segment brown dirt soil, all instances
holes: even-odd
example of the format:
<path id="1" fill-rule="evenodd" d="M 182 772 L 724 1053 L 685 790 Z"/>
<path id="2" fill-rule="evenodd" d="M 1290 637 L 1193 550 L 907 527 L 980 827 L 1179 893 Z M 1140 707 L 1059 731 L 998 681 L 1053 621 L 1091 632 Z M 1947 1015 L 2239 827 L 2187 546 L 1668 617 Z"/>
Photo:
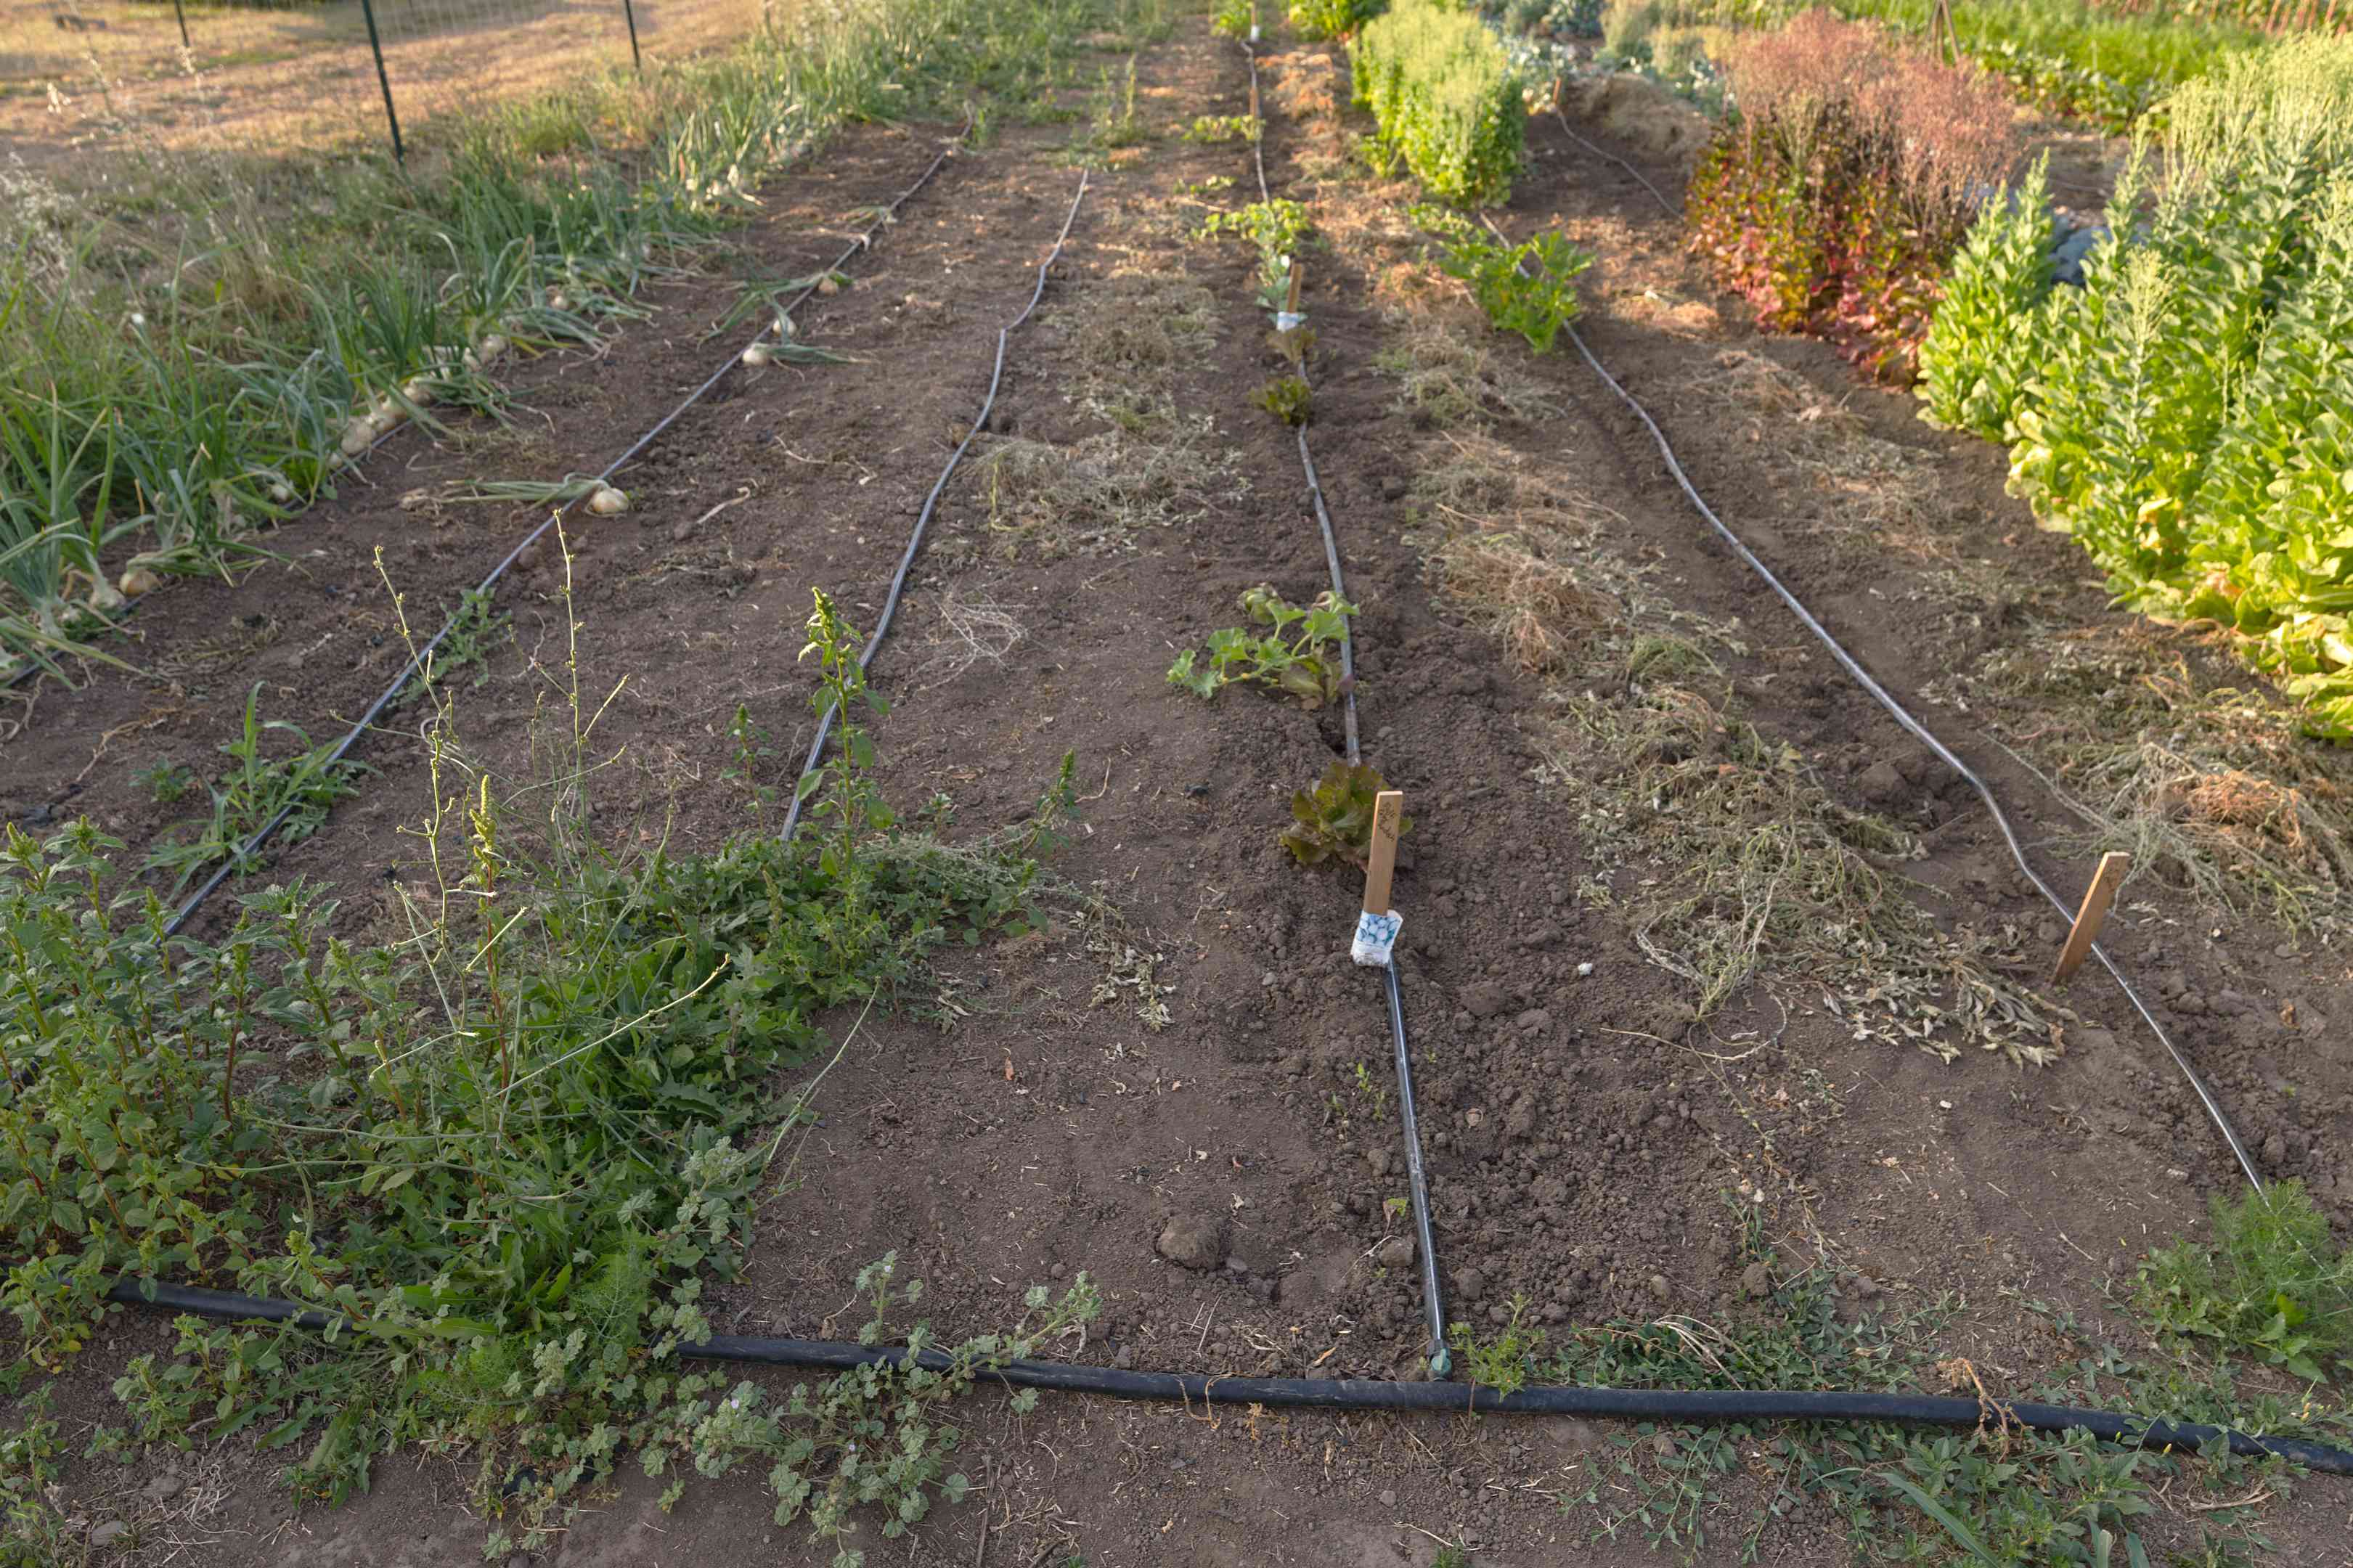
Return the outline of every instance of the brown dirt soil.
<path id="1" fill-rule="evenodd" d="M 1379 988 L 1343 956 L 1356 898 L 1344 875 L 1296 871 L 1275 843 L 1288 796 L 1338 752 L 1336 719 L 1238 690 L 1201 703 L 1163 678 L 1260 581 L 1307 600 L 1325 573 L 1291 436 L 1245 399 L 1274 370 L 1241 247 L 1194 239 L 1204 180 L 1249 181 L 1246 148 L 1178 142 L 1176 129 L 1247 104 L 1240 58 L 1191 29 L 1138 64 L 1152 143 L 1101 168 L 1037 320 L 1015 339 L 996 418 L 948 491 L 875 679 L 898 700 L 875 731 L 895 801 L 950 795 L 959 832 L 1014 820 L 1074 749 L 1086 817 L 1056 869 L 1119 916 L 982 949 L 941 966 L 946 1027 L 870 1017 L 827 1082 L 792 1184 L 771 1198 L 754 1268 L 713 1295 L 721 1331 L 846 1334 L 858 1268 L 891 1249 L 931 1284 L 925 1316 L 949 1332 L 1008 1321 L 1030 1282 L 1099 1280 L 1104 1314 L 1065 1359 L 1219 1373 L 1414 1377 L 1423 1351 L 1417 1284 L 1386 1201 L 1404 1193 Z M 2079 980 L 2058 1063 L 2040 1070 L 1860 1038 L 1803 974 L 1774 970 L 1702 1022 L 1684 982 L 1644 959 L 1623 913 L 1647 868 L 1598 864 L 1552 762 L 1588 764 L 1498 642 L 1438 608 L 1411 530 L 1417 457 L 1435 435 L 1374 361 L 1415 326 L 1398 238 L 1365 215 L 1407 195 L 1329 175 L 1320 132 L 1279 119 L 1269 130 L 1269 180 L 1312 201 L 1335 247 L 1310 253 L 1306 305 L 1319 333 L 1313 439 L 1354 599 L 1365 748 L 1418 818 L 1396 900 L 1409 917 L 1400 959 L 1449 1310 L 1481 1325 L 1517 1292 L 1555 1332 L 1618 1317 L 1736 1322 L 1760 1307 L 1739 1253 L 1743 1189 L 1778 1250 L 1777 1278 L 1831 1269 L 1851 1309 L 1955 1303 L 1938 1344 L 2013 1390 L 2071 1368 L 2083 1348 L 2019 1303 L 2036 1298 L 2126 1336 L 2105 1293 L 2239 1178 L 2193 1099 L 2113 994 Z M 1021 132 L 945 169 L 807 329 L 854 363 L 733 376 L 622 479 L 638 506 L 574 531 L 587 686 L 626 682 L 598 737 L 624 753 L 603 787 L 607 829 L 707 846 L 741 820 L 725 722 L 744 702 L 793 757 L 810 733 L 798 628 L 813 585 L 869 622 L 920 500 L 981 398 L 997 326 L 1020 307 L 1076 182 L 1044 138 Z M 1597 1425 L 1189 1410 L 1060 1399 L 1022 1418 L 989 1396 L 968 1417 L 979 1507 L 946 1509 L 870 1563 L 1417 1563 L 1460 1538 L 1487 1563 L 1652 1562 L 1623 1501 L 1563 1512 L 1556 1498 L 1656 1471 L 1654 1450 Z M 1642 193 L 1539 124 L 1507 225 L 1558 221 L 1604 258 L 1587 288 L 1594 348 L 1666 426 L 1697 483 L 1885 680 L 1910 693 L 1963 658 L 1915 606 L 1939 585 L 1912 557 L 1838 553 L 1761 429 L 1688 391 L 1732 352 L 1772 360 L 1911 453 L 1970 516 L 1986 572 L 2099 618 L 2081 560 L 2000 494 L 1999 453 L 1928 431 L 1816 344 L 1757 339 L 1719 306 Z M 8 755 L 8 814 L 87 811 L 135 844 L 169 820 L 130 781 L 156 760 L 203 761 L 252 680 L 316 736 L 381 685 L 397 648 L 369 563 L 380 545 L 416 614 L 474 579 L 529 520 L 494 509 L 402 511 L 406 489 L 514 468 L 406 437 L 361 489 L 284 531 L 289 565 L 164 595 L 137 651 L 170 685 L 108 679 L 44 700 Z M 1516 459 L 1574 476 L 1667 598 L 1741 635 L 1725 667 L 1753 722 L 1794 745 L 1831 785 L 1919 830 L 1928 853 L 1907 869 L 1942 929 L 1986 935 L 2029 985 L 2052 942 L 1975 805 L 1836 674 L 1666 484 L 1646 439 L 1578 363 L 1493 343 L 1562 413 L 1493 431 Z M 2349 1066 L 2316 1016 L 2353 1016 L 2341 963 L 2158 892 L 2121 912 L 2113 944 L 2141 973 L 2180 973 L 2168 1017 L 2276 1175 L 2301 1174 L 2341 1220 L 2353 1180 L 2332 1132 L 2353 1104 Z M 137 1519 L 140 1561 L 386 1567 L 471 1560 L 481 1542 L 465 1455 L 402 1458 L 343 1510 L 291 1510 L 259 1458 L 231 1444 L 70 1483 L 80 1517 Z M 547 416 L 531 473 L 595 468 L 714 362 L 702 332 L 726 291 L 686 283 L 602 356 L 539 364 L 521 396 Z M 1106 382 L 1210 422 L 1167 525 L 1020 511 L 1003 485 L 1021 444 L 1103 441 Z M 535 1561 L 573 1565 L 823 1560 L 746 1478 L 692 1486 L 674 1512 L 632 1468 Z M 356 932 L 415 862 L 423 767 L 389 734 L 364 752 L 382 772 L 271 870 L 334 884 Z M 514 630 L 455 691 L 480 752 L 513 775 L 563 645 L 552 552 L 500 592 Z M 849 212 L 904 184 L 933 137 L 871 128 L 779 190 L 751 247 L 764 272 L 828 253 Z M 1104 325 L 1186 278 L 1208 290 L 1207 342 L 1164 362 L 1103 357 Z M 58 1384 L 69 1429 L 110 1418 L 105 1380 L 164 1331 L 127 1316 Z M 2346 1496 L 2313 1482 L 2263 1517 L 2286 1563 L 2342 1552 Z M 1729 1563 L 1780 1470 L 1759 1442 L 1720 1481 L 1702 1561 Z M 1851 1562 L 1839 1523 L 1809 1500 L 1764 1531 L 1762 1562 Z M 1955 715 L 1934 715 L 2031 826 L 2060 826 L 2038 784 Z M 958 665 L 977 607 L 1004 655 Z M 2186 1508 L 2150 1521 L 2153 1545 L 2195 1541 Z M 1166 1026 L 1141 1016 L 1138 983 L 1165 988 Z"/>

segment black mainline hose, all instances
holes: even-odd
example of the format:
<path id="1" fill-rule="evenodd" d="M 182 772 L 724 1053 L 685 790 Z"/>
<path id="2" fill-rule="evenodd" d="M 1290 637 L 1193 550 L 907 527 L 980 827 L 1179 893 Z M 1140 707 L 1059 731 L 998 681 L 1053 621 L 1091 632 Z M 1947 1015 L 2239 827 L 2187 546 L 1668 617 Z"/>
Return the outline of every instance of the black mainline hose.
<path id="1" fill-rule="evenodd" d="M 1960 776 L 1989 810 L 2020 870 L 2063 919 L 2072 921 L 2076 911 L 2033 868 L 2008 816 L 1987 782 L 1882 686 L 1706 502 L 1694 487 L 1656 420 L 1607 370 L 1572 324 L 1566 324 L 1567 334 L 1589 367 L 1651 433 L 1668 471 L 1689 501 L 1733 552 L 1762 580 L 1829 652 L 1846 673 L 1905 729 Z M 2089 949 L 2163 1047 L 2206 1109 L 2255 1193 L 2266 1191 L 2263 1178 L 2216 1097 L 2155 1016 L 2134 985 L 2100 945 Z M 1499 240 L 1506 237 L 1490 216 L 1482 219 Z"/>
<path id="2" fill-rule="evenodd" d="M 1393 959 L 1382 966 L 1385 996 L 1390 1022 L 1399 1110 L 1418 1248 L 1424 1314 L 1430 1340 L 1428 1364 L 1434 1376 L 1444 1379 L 1452 1372 L 1430 1211 L 1426 1168 L 1420 1141 L 1400 984 Z M 1333 595 L 1345 603 L 1346 593 L 1335 531 L 1307 441 L 1307 419 L 1303 416 L 1294 428 L 1299 456 L 1321 533 Z M 1352 638 L 1345 617 L 1340 633 L 1345 760 L 1352 765 L 1362 763 Z M 1252 101 L 1261 106 L 1261 119 L 1253 128 L 1251 151 L 1262 204 L 1271 202 L 1263 163 L 1263 108 L 1255 48 L 1246 40 L 1240 46 L 1250 67 Z M 1305 383 L 1307 369 L 1303 352 L 1297 361 L 1298 375 Z"/>
<path id="3" fill-rule="evenodd" d="M 316 768 L 322 773 L 343 761 L 453 631 L 464 612 L 460 605 L 370 705 Z M 818 279 L 778 309 L 786 317 L 810 299 L 824 279 L 869 246 L 903 204 L 923 189 L 969 135 L 970 121 L 955 139 L 944 145 L 916 181 L 882 208 L 875 222 L 849 244 Z M 237 874 L 292 814 L 298 803 L 290 799 L 216 868 L 164 926 L 165 934 L 176 934 L 204 903 L 230 876 Z M 769 329 L 764 324 L 750 342 L 719 364 L 706 379 L 602 470 L 595 481 L 600 485 L 638 457 L 718 384 L 739 362 L 745 349 L 765 340 Z M 547 519 L 531 531 L 493 567 L 474 592 L 487 595 L 522 553 L 562 521 L 581 498 L 576 497 L 557 507 Z"/>
<path id="4" fill-rule="evenodd" d="M 2266 1436 L 2227 1428 L 2052 1405 L 1849 1391 L 1696 1391 L 1535 1385 L 1504 1397 L 1490 1387 L 1447 1383 L 1343 1379 L 1261 1378 L 1133 1371 L 1063 1363 L 1016 1360 L 982 1369 L 982 1375 L 1008 1385 L 1124 1398 L 1342 1410 L 1431 1411 L 1662 1420 L 1672 1423 L 1882 1421 L 1973 1429 L 2011 1423 L 2039 1431 L 2081 1430 L 2132 1447 L 2196 1449 L 2221 1439 L 2237 1456 L 2281 1458 L 2320 1473 L 2353 1477 L 2353 1451 L 2312 1440 Z M 107 1300 L 225 1321 L 285 1323 L 307 1330 L 364 1335 L 365 1328 L 344 1318 L 279 1300 L 123 1278 L 107 1290 Z M 679 1345 L 679 1356 L 687 1360 L 845 1370 L 873 1364 L 903 1365 L 906 1349 L 797 1339 L 715 1336 L 702 1343 Z M 925 1349 L 913 1358 L 922 1368 L 944 1371 L 955 1363 L 947 1352 Z"/>
<path id="5" fill-rule="evenodd" d="M 998 391 L 1011 333 L 1027 322 L 1039 303 L 1051 265 L 1060 258 L 1089 185 L 1090 171 L 1082 168 L 1078 187 L 1051 249 L 1039 266 L 1036 286 L 1025 308 L 999 331 L 990 383 L 978 412 L 923 501 L 891 584 L 885 602 L 858 661 L 861 674 L 868 668 L 887 633 L 903 593 L 905 580 L 923 542 L 929 523 L 949 481 L 970 446 L 986 426 Z M 797 827 L 802 798 L 799 784 L 817 770 L 837 710 L 830 701 L 823 710 L 778 837 L 789 840 Z"/>

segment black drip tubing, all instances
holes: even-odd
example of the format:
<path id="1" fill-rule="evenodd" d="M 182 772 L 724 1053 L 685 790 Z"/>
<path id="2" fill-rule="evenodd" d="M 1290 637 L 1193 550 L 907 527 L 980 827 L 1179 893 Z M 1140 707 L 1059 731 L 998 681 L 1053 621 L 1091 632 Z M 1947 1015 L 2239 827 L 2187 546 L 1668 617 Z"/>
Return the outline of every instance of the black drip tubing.
<path id="1" fill-rule="evenodd" d="M 1669 217 L 1681 217 L 1681 212 L 1631 162 L 1582 136 L 1571 128 L 1558 103 L 1556 88 L 1553 110 L 1564 134 L 1591 153 L 1615 163 L 1647 190 Z"/>
<path id="2" fill-rule="evenodd" d="M 928 525 L 950 479 L 972 443 L 986 427 L 1001 382 L 1010 334 L 1028 321 L 1040 301 L 1050 267 L 1060 257 L 1089 185 L 1090 171 L 1082 169 L 1078 187 L 1050 252 L 1039 264 L 1034 293 L 1019 314 L 999 330 L 989 386 L 974 421 L 948 459 L 920 510 L 873 629 L 859 657 L 860 670 L 865 672 L 883 641 L 902 595 L 906 578 L 924 540 Z M 837 710 L 830 701 L 822 712 L 799 777 L 803 782 L 818 768 Z M 797 830 L 803 801 L 798 781 L 778 837 L 789 840 Z"/>
<path id="3" fill-rule="evenodd" d="M 1846 673 L 1899 724 L 1961 777 L 1989 811 L 2019 869 L 2063 919 L 2073 921 L 2075 911 L 2032 868 L 2011 822 L 1987 782 L 1880 684 L 1709 505 L 1695 489 L 1657 421 L 1609 372 L 1571 323 L 1567 333 L 1590 369 L 1648 429 L 1675 484 L 1717 535 L 1809 630 Z M 2100 945 L 2089 949 L 2162 1045 L 2218 1128 L 2251 1186 L 2259 1194 L 2265 1190 L 2261 1174 L 2214 1094 L 2154 1015 L 2135 986 Z M 1505 237 L 1491 218 L 1482 219 L 1499 239 Z"/>
<path id="4" fill-rule="evenodd" d="M 406 663 L 318 766 L 323 771 L 342 762 L 450 635 L 463 612 L 462 605 Z M 176 934 L 216 889 L 231 876 L 237 874 L 292 814 L 297 803 L 290 800 L 216 868 L 164 926 L 166 935 Z M 643 452 L 691 408 L 707 395 L 740 361 L 744 349 L 738 349 L 700 384 L 596 476 L 600 485 Z M 941 150 L 917 180 L 885 206 L 871 226 L 849 243 L 818 278 L 820 282 L 872 243 L 874 235 L 894 219 L 899 208 L 925 186 L 969 134 L 970 123 Z M 563 520 L 581 498 L 564 502 L 512 548 L 477 586 L 476 594 L 488 594 L 526 550 Z M 813 282 L 778 309 L 787 318 L 815 293 L 818 285 Z M 770 330 L 765 322 L 744 348 L 763 341 Z"/>
<path id="5" fill-rule="evenodd" d="M 981 1373 L 1007 1385 L 1121 1398 L 1335 1410 L 1430 1411 L 1658 1420 L 1674 1424 L 1744 1422 L 1894 1422 L 1969 1429 L 2012 1424 L 2041 1431 L 2083 1430 L 2106 1440 L 2145 1448 L 2195 1449 L 2220 1439 L 2236 1455 L 2278 1458 L 2324 1474 L 2353 1476 L 2353 1451 L 2309 1440 L 2267 1437 L 2231 1429 L 2043 1404 L 1837 1391 L 1703 1391 L 1533 1386 L 1502 1396 L 1490 1387 L 1440 1382 L 1241 1377 L 1132 1371 L 1062 1363 L 1015 1360 Z M 282 1300 L 125 1278 L 109 1289 L 108 1300 L 227 1321 L 287 1323 L 311 1331 L 365 1331 L 345 1319 Z M 839 1370 L 906 1362 L 906 1349 L 812 1340 L 717 1336 L 678 1348 L 681 1359 Z M 926 1349 L 915 1358 L 923 1368 L 944 1371 L 955 1363 L 946 1352 Z"/>
<path id="6" fill-rule="evenodd" d="M 1421 1294 L 1430 1342 L 1428 1363 L 1435 1377 L 1448 1377 L 1451 1368 L 1430 1211 L 1426 1168 L 1420 1142 L 1400 985 L 1394 961 L 1382 966 L 1385 997 L 1390 1020 L 1401 1131 L 1404 1142 L 1421 1283 Z M 1332 593 L 1345 602 L 1346 593 L 1335 531 L 1307 441 L 1307 420 L 1303 418 L 1295 428 L 1298 453 L 1322 537 Z M 1362 763 L 1352 637 L 1344 619 L 1340 638 L 1345 759 L 1352 765 Z M 1263 108 L 1251 143 L 1255 172 L 1262 203 L 1271 203 L 1263 163 Z M 1245 41 L 1240 46 L 1250 68 L 1253 101 L 1262 105 L 1255 48 Z M 1298 359 L 1298 373 L 1303 384 L 1307 377 L 1304 353 Z"/>

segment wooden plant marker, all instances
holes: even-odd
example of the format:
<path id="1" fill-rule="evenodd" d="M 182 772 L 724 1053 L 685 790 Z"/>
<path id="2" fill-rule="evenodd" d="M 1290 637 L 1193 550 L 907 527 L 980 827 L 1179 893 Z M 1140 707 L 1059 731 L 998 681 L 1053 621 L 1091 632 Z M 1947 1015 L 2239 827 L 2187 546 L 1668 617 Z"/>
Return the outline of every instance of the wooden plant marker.
<path id="1" fill-rule="evenodd" d="M 1366 881 L 1361 910 L 1377 916 L 1388 915 L 1398 844 L 1403 795 L 1401 791 L 1381 791 L 1376 796 L 1375 814 L 1368 847 Z"/>
<path id="2" fill-rule="evenodd" d="M 1295 316 L 1299 313 L 1299 308 L 1302 291 L 1303 269 L 1299 259 L 1295 255 L 1290 258 L 1288 269 L 1289 275 L 1286 313 Z"/>
<path id="3" fill-rule="evenodd" d="M 2052 984 L 2063 984 L 2071 978 L 2087 957 L 2101 931 L 2129 866 L 2130 855 L 2121 851 L 2105 853 L 2098 865 L 2052 973 Z"/>

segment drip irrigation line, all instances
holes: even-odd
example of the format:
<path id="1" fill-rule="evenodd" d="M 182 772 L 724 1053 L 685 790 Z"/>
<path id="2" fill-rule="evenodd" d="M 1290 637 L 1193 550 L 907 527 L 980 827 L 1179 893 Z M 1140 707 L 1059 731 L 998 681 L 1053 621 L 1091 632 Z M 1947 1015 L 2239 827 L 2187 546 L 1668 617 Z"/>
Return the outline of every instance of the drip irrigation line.
<path id="1" fill-rule="evenodd" d="M 1669 217 L 1679 218 L 1683 213 L 1631 162 L 1586 138 L 1572 129 L 1558 104 L 1559 83 L 1556 82 L 1553 110 L 1563 132 L 1575 142 L 1593 153 L 1615 163 L 1638 182 L 1651 195 Z"/>
<path id="2" fill-rule="evenodd" d="M 1846 1391 L 1703 1391 L 1535 1385 L 1505 1396 L 1486 1386 L 1424 1381 L 1228 1377 L 1212 1374 L 1131 1371 L 1065 1363 L 1015 1360 L 981 1369 L 980 1375 L 1006 1385 L 1131 1399 L 1319 1409 L 1457 1412 L 1659 1420 L 1673 1424 L 1752 1422 L 1892 1422 L 1976 1430 L 2014 1425 L 2045 1432 L 2085 1431 L 2102 1439 L 2141 1448 L 2197 1449 L 2221 1440 L 2234 1455 L 2281 1458 L 2319 1473 L 2353 1477 L 2353 1451 L 2308 1439 L 2263 1436 L 2230 1428 L 2038 1403 Z M 311 1331 L 366 1331 L 348 1320 L 283 1300 L 124 1278 L 106 1292 L 110 1301 L 226 1321 L 282 1323 Z M 841 1370 L 906 1363 L 907 1349 L 799 1339 L 714 1336 L 701 1343 L 680 1343 L 677 1353 L 685 1360 Z M 922 1350 L 913 1359 L 924 1369 L 944 1371 L 956 1363 L 944 1351 Z"/>
<path id="3" fill-rule="evenodd" d="M 1694 486 L 1654 417 L 1609 372 L 1572 324 L 1566 324 L 1568 336 L 1590 369 L 1639 419 L 1650 433 L 1672 478 L 1693 506 L 1725 544 L 1756 574 L 1833 658 L 1834 661 L 1903 728 L 1961 777 L 1989 811 L 2020 871 L 2063 919 L 2073 921 L 2076 910 L 2034 869 L 2008 816 L 1987 782 L 1883 686 L 1705 501 Z M 2217 1098 L 2121 969 L 2096 942 L 2089 949 L 2165 1049 L 2204 1107 L 2256 1194 L 2266 1191 L 2263 1178 Z M 1499 240 L 1506 237 L 1490 216 L 1482 219 Z"/>
<path id="4" fill-rule="evenodd" d="M 1430 1218 L 1427 1174 L 1420 1140 L 1400 983 L 1393 958 L 1380 967 L 1391 1029 L 1401 1134 L 1404 1142 L 1429 1346 L 1427 1363 L 1434 1377 L 1447 1378 L 1452 1370 Z M 1345 603 L 1346 592 L 1336 533 L 1307 440 L 1307 417 L 1294 427 L 1298 453 L 1322 538 L 1331 588 L 1335 598 Z M 1352 637 L 1345 616 L 1339 628 L 1345 761 L 1352 765 L 1362 763 Z M 1264 121 L 1261 113 L 1250 142 L 1261 202 L 1271 202 L 1262 155 Z M 1252 102 L 1263 105 L 1255 49 L 1246 40 L 1240 45 L 1250 68 Z M 1308 376 L 1304 352 L 1297 359 L 1297 373 L 1303 384 Z"/>
<path id="5" fill-rule="evenodd" d="M 321 773 L 341 763 L 387 709 L 396 704 L 408 683 L 453 632 L 466 610 L 462 602 L 422 647 L 415 653 L 316 768 Z M 954 139 L 945 143 L 918 178 L 883 207 L 873 224 L 850 241 L 817 279 L 777 309 L 780 316 L 788 317 L 816 293 L 820 283 L 868 247 L 881 229 L 894 220 L 898 208 L 924 188 L 970 133 L 970 120 Z M 763 341 L 771 330 L 765 323 L 746 344 L 735 350 L 697 386 L 595 477 L 599 486 L 643 453 L 737 366 L 745 349 Z M 226 879 L 237 873 L 289 818 L 299 803 L 290 800 L 229 856 L 185 901 L 164 927 L 165 935 L 176 934 Z M 559 506 L 508 552 L 475 588 L 475 596 L 488 595 L 524 552 L 561 522 L 581 498 L 575 497 Z"/>
<path id="6" fill-rule="evenodd" d="M 906 578 L 925 538 L 928 525 L 951 478 L 975 439 L 985 429 L 998 392 L 1011 333 L 1028 321 L 1041 300 L 1050 268 L 1060 257 L 1089 186 L 1090 171 L 1082 168 L 1078 187 L 1051 249 L 1039 265 L 1034 291 L 1020 313 L 999 330 L 990 383 L 976 416 L 925 498 L 892 578 L 886 599 L 857 662 L 863 675 L 886 636 L 902 595 Z M 829 701 L 823 710 L 778 837 L 789 841 L 798 826 L 804 785 L 818 766 L 836 713 L 836 706 Z"/>
<path id="7" fill-rule="evenodd" d="M 1989 811 L 2019 869 L 2063 918 L 2072 921 L 2075 910 L 2033 868 L 2006 812 L 1984 778 L 1931 731 L 1872 675 L 1708 504 L 1694 487 L 1657 421 L 1610 374 L 1571 323 L 1567 333 L 1590 369 L 1641 421 L 1651 437 L 1672 478 L 1690 502 L 1719 537 L 1771 591 L 1827 650 L 1844 671 L 1904 729 L 1961 777 Z M 2217 1098 L 2134 985 L 2102 946 L 2095 943 L 2089 949 L 2177 1066 L 2222 1136 L 2251 1186 L 2259 1194 L 2266 1190 L 2262 1175 Z"/>

